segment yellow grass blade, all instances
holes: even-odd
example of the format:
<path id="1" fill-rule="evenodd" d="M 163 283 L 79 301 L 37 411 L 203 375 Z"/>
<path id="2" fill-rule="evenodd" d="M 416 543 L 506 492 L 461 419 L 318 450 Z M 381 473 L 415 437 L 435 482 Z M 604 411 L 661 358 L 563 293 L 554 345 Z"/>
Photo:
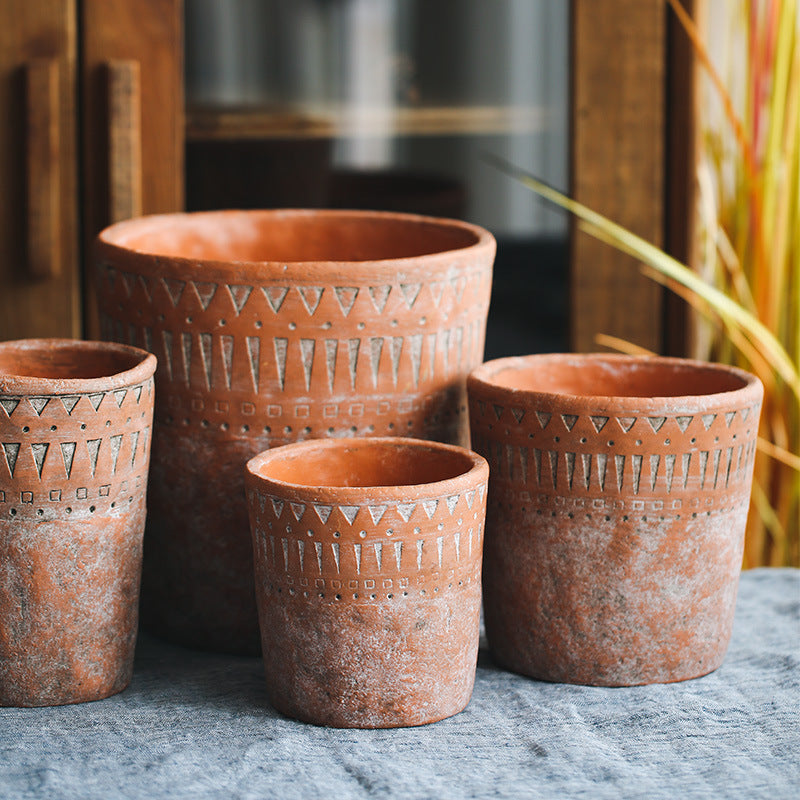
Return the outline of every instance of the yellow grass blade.
<path id="1" fill-rule="evenodd" d="M 752 487 L 752 500 L 764 526 L 771 536 L 774 548 L 783 554 L 786 549 L 787 543 L 787 539 L 784 526 L 769 501 L 766 493 L 758 481 L 754 479 Z"/>
<path id="2" fill-rule="evenodd" d="M 628 355 L 645 356 L 652 356 L 656 355 L 654 352 L 623 339 L 611 335 L 599 333 L 595 337 L 595 342 L 600 346 L 607 347 Z"/>
<path id="3" fill-rule="evenodd" d="M 723 333 L 740 353 L 744 358 L 748 369 L 759 377 L 763 384 L 766 394 L 773 395 L 776 391 L 776 383 L 775 376 L 772 366 L 752 343 L 728 320 L 716 312 L 699 296 L 692 294 L 689 290 L 666 277 L 647 267 L 643 267 L 643 272 L 655 281 L 672 291 L 715 326 L 717 334 Z"/>
<path id="4" fill-rule="evenodd" d="M 735 111 L 729 94 L 718 72 L 714 66 L 695 24 L 683 7 L 677 0 L 667 0 L 689 38 L 696 55 L 702 63 L 714 85 L 722 102 L 726 114 L 742 150 L 748 171 L 748 175 L 752 177 L 755 172 L 755 161 L 750 140 L 745 133 L 742 123 Z"/>
<path id="5" fill-rule="evenodd" d="M 784 291 L 788 284 L 787 269 L 790 261 L 791 233 L 789 217 L 792 194 L 792 174 L 791 165 L 797 157 L 798 138 L 800 133 L 800 48 L 794 46 L 797 21 L 797 6 L 795 0 L 784 0 L 781 6 L 772 76 L 772 90 L 769 105 L 769 125 L 763 172 L 764 184 L 762 214 L 762 227 L 770 244 L 771 257 L 767 278 L 770 302 L 769 315 L 765 320 L 773 330 L 780 332 L 784 329 L 785 320 L 782 315 L 786 300 Z"/>
<path id="6" fill-rule="evenodd" d="M 759 436 L 757 440 L 757 448 L 766 455 L 784 464 L 790 468 L 800 472 L 800 457 L 781 447 Z"/>
<path id="7" fill-rule="evenodd" d="M 760 347 L 766 359 L 770 361 L 774 370 L 781 376 L 800 402 L 800 376 L 795 365 L 777 338 L 752 314 L 719 290 L 705 282 L 689 269 L 651 245 L 652 253 L 643 252 L 636 242 L 632 243 L 616 237 L 603 228 L 584 223 L 579 227 L 595 237 L 637 258 L 663 276 L 675 282 L 706 303 L 723 319 L 729 332 L 736 330 L 753 341 L 753 346 Z M 638 239 L 634 234 L 628 236 Z"/>
<path id="8" fill-rule="evenodd" d="M 756 310 L 755 302 L 750 287 L 738 256 L 733 247 L 727 235 L 723 229 L 717 228 L 717 251 L 724 266 L 730 276 L 732 285 L 736 289 L 737 301 L 753 314 Z"/>

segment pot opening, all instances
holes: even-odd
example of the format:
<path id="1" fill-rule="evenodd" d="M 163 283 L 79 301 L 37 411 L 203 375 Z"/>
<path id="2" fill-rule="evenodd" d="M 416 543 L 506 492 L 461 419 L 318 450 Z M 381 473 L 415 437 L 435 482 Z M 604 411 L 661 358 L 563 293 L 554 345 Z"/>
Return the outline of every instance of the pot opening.
<path id="1" fill-rule="evenodd" d="M 88 379 L 109 377 L 132 369 L 142 362 L 143 355 L 124 349 L 113 349 L 95 343 L 69 342 L 50 342 L 43 340 L 39 342 L 10 342 L 0 343 L 0 375 L 54 379 Z"/>
<path id="2" fill-rule="evenodd" d="M 262 477 L 300 486 L 353 487 L 403 486 L 433 483 L 455 478 L 468 472 L 475 466 L 470 453 L 441 449 L 423 444 L 404 444 L 367 441 L 349 443 L 335 446 L 304 447 L 269 460 L 257 468 L 257 473 Z"/>
<path id="3" fill-rule="evenodd" d="M 520 366 L 513 366 L 498 370 L 489 378 L 489 382 L 502 387 L 527 391 L 566 395 L 606 397 L 672 397 L 709 395 L 738 390 L 747 385 L 744 379 L 728 371 L 708 366 L 647 359 L 618 360 L 576 357 L 562 360 L 537 359 Z"/>
<path id="4" fill-rule="evenodd" d="M 479 237 L 474 231 L 457 223 L 359 213 L 255 212 L 212 212 L 144 218 L 103 232 L 101 238 L 113 244 L 147 254 L 195 259 L 235 262 L 352 262 L 408 258 L 466 248 L 479 243 Z"/>

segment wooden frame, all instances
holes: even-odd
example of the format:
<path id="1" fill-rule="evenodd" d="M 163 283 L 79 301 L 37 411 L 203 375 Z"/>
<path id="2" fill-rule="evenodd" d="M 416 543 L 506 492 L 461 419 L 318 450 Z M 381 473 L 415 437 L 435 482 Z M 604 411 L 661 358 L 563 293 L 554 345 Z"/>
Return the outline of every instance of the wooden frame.
<path id="1" fill-rule="evenodd" d="M 0 15 L 0 108 L 6 121 L 0 128 L 0 339 L 51 336 L 80 336 L 81 329 L 78 226 L 77 91 L 75 76 L 77 67 L 76 0 L 1 0 Z"/>
<path id="2" fill-rule="evenodd" d="M 106 224 L 124 215 L 182 209 L 184 179 L 183 24 L 181 0 L 88 0 L 57 3 L 52 0 L 1 0 L 5 18 L 15 21 L 5 31 L 10 55 L 0 82 L 0 101 L 14 117 L 22 89 L 16 62 L 44 55 L 58 59 L 59 114 L 59 194 L 37 193 L 45 212 L 57 201 L 61 212 L 57 227 L 42 228 L 52 242 L 28 269 L 21 213 L 24 176 L 19 161 L 24 136 L 9 129 L 0 139 L 4 193 L 0 227 L 2 294 L 0 298 L 0 338 L 40 335 L 98 335 L 90 270 L 86 270 L 93 235 Z M 572 0 L 572 193 L 575 198 L 604 213 L 657 244 L 667 242 L 675 254 L 686 257 L 691 236 L 689 225 L 692 102 L 686 88 L 692 86 L 685 43 L 678 36 L 669 48 L 670 19 L 667 5 L 659 0 Z M 597 350 L 596 334 L 606 332 L 652 350 L 680 352 L 684 347 L 679 307 L 651 280 L 642 276 L 636 262 L 576 230 L 572 236 L 570 315 L 572 349 Z M 77 74 L 82 82 L 82 159 L 77 154 Z M 47 252 L 58 254 L 51 275 L 38 280 L 27 273 L 47 271 Z M 42 40 L 58 43 L 57 51 L 40 52 Z M 40 36 L 42 23 L 52 34 Z"/>
<path id="3" fill-rule="evenodd" d="M 572 0 L 572 197 L 660 246 L 664 240 L 665 188 L 666 32 L 666 5 L 660 2 L 643 2 L 639 0 Z M 641 274 L 636 261 L 578 230 L 573 231 L 571 246 L 570 335 L 574 351 L 597 351 L 596 334 L 607 333 L 653 351 L 663 350 L 663 289 Z"/>
<path id="4" fill-rule="evenodd" d="M 91 268 L 91 250 L 95 235 L 109 224 L 131 216 L 183 210 L 184 200 L 183 2 L 177 0 L 82 0 L 82 82 L 84 91 L 83 166 L 85 193 L 84 251 L 87 268 L 84 272 L 85 319 L 84 328 L 88 338 L 97 338 L 100 332 L 94 300 L 94 276 Z"/>
<path id="5" fill-rule="evenodd" d="M 90 255 L 93 238 L 102 227 L 118 219 L 137 214 L 182 210 L 184 173 L 182 0 L 0 0 L 0 107 L 9 123 L 0 129 L 0 339 L 31 337 L 98 337 Z"/>

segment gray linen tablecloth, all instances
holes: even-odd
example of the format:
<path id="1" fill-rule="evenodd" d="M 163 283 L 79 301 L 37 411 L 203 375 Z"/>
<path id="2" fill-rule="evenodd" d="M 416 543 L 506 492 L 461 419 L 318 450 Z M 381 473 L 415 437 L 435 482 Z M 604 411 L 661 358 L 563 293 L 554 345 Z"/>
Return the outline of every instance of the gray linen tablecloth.
<path id="1" fill-rule="evenodd" d="M 117 697 L 89 704 L 43 709 L 0 709 L 0 798 L 350 798 L 373 797 L 420 798 L 684 798 L 800 798 L 798 703 L 800 699 L 800 569 L 758 569 L 742 575 L 732 643 L 724 665 L 712 675 L 678 684 L 612 689 L 547 684 L 496 669 L 485 649 L 481 653 L 473 698 L 467 710 L 453 718 L 421 728 L 380 731 L 345 731 L 313 727 L 280 717 L 267 705 L 260 661 L 190 651 L 141 636 L 132 686 Z"/>

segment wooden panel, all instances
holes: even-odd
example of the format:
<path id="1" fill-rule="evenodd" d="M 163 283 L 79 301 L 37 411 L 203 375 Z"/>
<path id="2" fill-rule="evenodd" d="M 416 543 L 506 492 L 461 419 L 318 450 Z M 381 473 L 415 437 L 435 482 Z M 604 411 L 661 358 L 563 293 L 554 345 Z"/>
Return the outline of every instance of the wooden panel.
<path id="1" fill-rule="evenodd" d="M 187 141 L 237 140 L 250 139 L 346 138 L 352 136 L 396 137 L 401 136 L 434 136 L 521 135 L 544 132 L 549 124 L 547 108 L 518 106 L 431 106 L 412 108 L 396 106 L 353 109 L 346 104 L 304 104 L 302 112 L 285 110 L 194 108 L 187 113 Z"/>
<path id="2" fill-rule="evenodd" d="M 60 185 L 59 76 L 58 61 L 54 59 L 33 59 L 26 64 L 26 109 L 27 239 L 27 268 L 33 278 L 51 278 L 59 275 L 61 266 L 60 219 Z"/>
<path id="3" fill-rule="evenodd" d="M 573 71 L 572 124 L 572 196 L 618 222 L 657 245 L 663 244 L 665 101 L 666 13 L 664 4 L 650 0 L 572 0 L 572 59 Z M 571 344 L 576 351 L 598 350 L 594 337 L 599 333 L 615 335 L 651 350 L 662 349 L 662 288 L 640 274 L 636 261 L 578 231 L 573 236 L 571 262 Z"/>
<path id="4" fill-rule="evenodd" d="M 667 118 L 668 122 L 668 154 L 666 238 L 668 251 L 683 263 L 694 266 L 696 262 L 697 193 L 698 189 L 696 169 L 698 149 L 698 107 L 700 70 L 688 37 L 674 13 L 668 12 L 669 69 Z M 691 335 L 686 303 L 672 292 L 666 292 L 665 349 L 669 354 L 680 356 L 691 355 Z M 683 7 L 697 21 L 705 18 L 706 0 L 682 0 Z"/>
<path id="5" fill-rule="evenodd" d="M 76 16 L 74 0 L 0 0 L 0 114 L 5 122 L 0 127 L 0 319 L 0 339 L 48 336 L 78 336 L 81 328 L 77 222 L 76 157 Z"/>
<path id="6" fill-rule="evenodd" d="M 142 215 L 141 114 L 140 69 L 138 61 L 115 60 L 108 63 L 108 96 L 109 120 L 108 124 L 109 150 L 108 166 L 109 174 L 109 199 L 108 216 L 111 223 Z"/>
<path id="7" fill-rule="evenodd" d="M 94 300 L 91 248 L 95 235 L 122 213 L 162 213 L 182 210 L 184 203 L 184 119 L 182 30 L 183 12 L 181 0 L 85 0 L 81 3 L 82 75 L 84 94 L 84 238 L 86 249 L 86 329 L 90 337 L 99 336 L 99 328 Z M 140 176 L 129 158 L 141 158 Z M 112 151 L 125 163 L 110 164 Z M 131 125 L 139 127 L 138 140 Z M 135 197 L 140 185 L 140 200 Z"/>

